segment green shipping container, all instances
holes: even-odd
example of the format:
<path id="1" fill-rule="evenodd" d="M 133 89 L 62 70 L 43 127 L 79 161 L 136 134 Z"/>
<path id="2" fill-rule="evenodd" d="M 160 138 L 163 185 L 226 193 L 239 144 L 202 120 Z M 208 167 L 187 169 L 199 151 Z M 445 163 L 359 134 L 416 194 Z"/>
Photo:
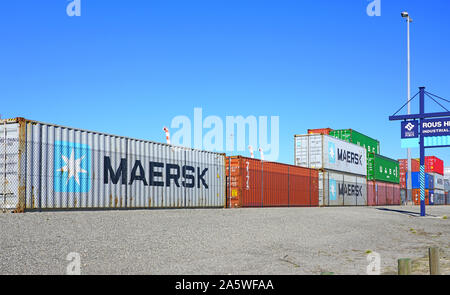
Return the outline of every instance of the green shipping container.
<path id="1" fill-rule="evenodd" d="M 341 130 L 334 130 L 330 132 L 330 136 L 332 136 L 348 142 L 353 143 L 366 148 L 367 153 L 371 153 L 380 154 L 380 145 L 379 141 L 365 135 L 354 130 L 350 129 L 345 129 Z"/>
<path id="2" fill-rule="evenodd" d="M 399 176 L 400 169 L 399 166 L 399 162 L 395 160 L 377 154 L 371 153 L 367 156 L 368 160 L 368 171 L 367 180 L 374 180 L 387 182 L 394 183 L 398 184 L 400 179 Z"/>

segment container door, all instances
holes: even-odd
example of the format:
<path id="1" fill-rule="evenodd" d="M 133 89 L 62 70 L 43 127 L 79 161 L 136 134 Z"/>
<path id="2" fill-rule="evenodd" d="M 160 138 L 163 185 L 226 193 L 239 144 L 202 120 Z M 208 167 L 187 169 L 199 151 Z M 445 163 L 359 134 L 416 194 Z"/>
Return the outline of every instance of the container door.
<path id="1" fill-rule="evenodd" d="M 18 172 L 19 162 L 19 124 L 4 124 L 0 126 L 0 209 L 5 210 L 9 210 L 17 208 L 18 202 L 19 170 Z"/>

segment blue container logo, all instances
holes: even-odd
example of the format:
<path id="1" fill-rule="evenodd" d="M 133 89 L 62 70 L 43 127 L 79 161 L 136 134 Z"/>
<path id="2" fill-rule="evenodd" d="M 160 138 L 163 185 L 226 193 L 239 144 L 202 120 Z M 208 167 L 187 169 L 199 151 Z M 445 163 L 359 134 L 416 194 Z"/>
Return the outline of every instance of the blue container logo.
<path id="1" fill-rule="evenodd" d="M 329 142 L 328 147 L 329 163 L 334 164 L 336 161 L 336 151 L 335 144 L 333 142 Z"/>
<path id="2" fill-rule="evenodd" d="M 55 141 L 54 156 L 54 192 L 64 192 L 85 193 L 90 191 L 91 185 L 91 150 L 88 145 L 63 141 Z"/>
<path id="3" fill-rule="evenodd" d="M 330 201 L 334 201 L 336 200 L 337 190 L 337 185 L 336 180 L 330 179 L 329 182 L 329 197 Z"/>

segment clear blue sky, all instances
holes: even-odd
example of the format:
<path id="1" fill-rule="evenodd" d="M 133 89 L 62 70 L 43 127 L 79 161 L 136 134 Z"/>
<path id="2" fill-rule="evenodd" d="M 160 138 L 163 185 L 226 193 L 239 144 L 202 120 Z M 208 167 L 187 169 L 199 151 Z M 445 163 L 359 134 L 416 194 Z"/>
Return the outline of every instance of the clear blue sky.
<path id="1" fill-rule="evenodd" d="M 3 118 L 20 116 L 35 120 L 163 142 L 165 138 L 161 128 L 178 115 L 193 117 L 193 107 L 202 107 L 204 116 L 213 115 L 224 118 L 228 115 L 280 116 L 280 162 L 293 163 L 293 135 L 305 133 L 308 128 L 330 127 L 335 129 L 352 128 L 380 140 L 382 154 L 394 158 L 404 157 L 406 151 L 400 148 L 400 122 L 388 122 L 388 116 L 394 113 L 406 100 L 406 24 L 399 13 L 407 9 L 414 20 L 411 26 L 412 94 L 423 84 L 431 92 L 450 100 L 450 1 L 444 0 L 414 1 L 410 0 L 382 1 L 380 17 L 369 17 L 366 13 L 367 0 L 344 1 L 312 0 L 213 0 L 173 1 L 163 0 L 127 1 L 81 0 L 81 17 L 69 17 L 66 13 L 67 0 L 5 1 L 0 10 L 0 112 Z M 443 158 L 450 167 L 450 148 L 427 151 Z"/>

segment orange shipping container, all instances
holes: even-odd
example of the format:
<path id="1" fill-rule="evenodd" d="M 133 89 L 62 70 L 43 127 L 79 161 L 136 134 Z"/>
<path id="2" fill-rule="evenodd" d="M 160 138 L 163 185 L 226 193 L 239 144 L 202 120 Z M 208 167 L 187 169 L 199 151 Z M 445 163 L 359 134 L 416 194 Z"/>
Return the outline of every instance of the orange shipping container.
<path id="1" fill-rule="evenodd" d="M 412 198 L 415 205 L 420 205 L 420 189 L 413 189 L 412 192 Z M 425 190 L 425 204 L 428 205 L 429 205 L 429 189 Z"/>
<path id="2" fill-rule="evenodd" d="M 318 129 L 308 129 L 308 134 L 316 134 L 329 135 L 329 133 L 334 129 L 328 128 L 322 128 Z"/>
<path id="3" fill-rule="evenodd" d="M 262 161 L 260 160 L 238 156 L 235 156 L 226 158 L 227 188 L 227 208 L 244 207 L 278 207 L 301 206 L 318 206 L 319 201 L 318 182 L 318 170 L 278 163 Z"/>

